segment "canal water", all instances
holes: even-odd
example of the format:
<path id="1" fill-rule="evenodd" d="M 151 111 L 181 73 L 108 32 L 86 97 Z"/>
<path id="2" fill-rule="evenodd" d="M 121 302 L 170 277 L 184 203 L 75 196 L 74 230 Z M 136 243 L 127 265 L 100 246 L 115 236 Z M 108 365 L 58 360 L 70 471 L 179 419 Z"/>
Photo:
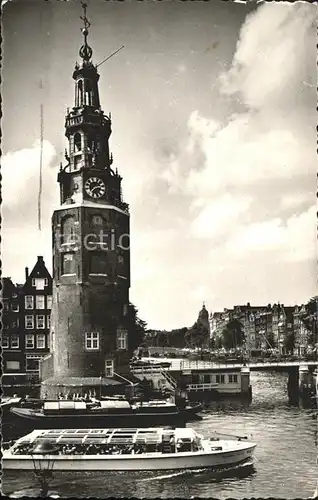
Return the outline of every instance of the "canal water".
<path id="1" fill-rule="evenodd" d="M 236 401 L 215 402 L 203 411 L 203 420 L 191 423 L 192 427 L 206 435 L 215 431 L 237 435 L 249 436 L 257 445 L 253 466 L 248 466 L 230 469 L 217 474 L 208 470 L 192 471 L 179 471 L 168 473 L 162 471 L 148 472 L 118 473 L 114 472 L 66 473 L 55 472 L 51 487 L 62 498 L 74 497 L 79 498 L 93 497 L 102 498 L 112 497 L 119 498 L 189 498 L 193 497 L 226 499 L 227 498 L 270 497 L 279 498 L 308 498 L 312 496 L 316 487 L 318 475 L 317 456 L 317 414 L 316 410 L 288 404 L 286 375 L 275 373 L 252 373 L 251 381 L 253 388 L 253 402 L 249 405 Z M 36 485 L 32 472 L 4 471 L 2 487 L 6 495 L 18 490 L 26 493 Z"/>

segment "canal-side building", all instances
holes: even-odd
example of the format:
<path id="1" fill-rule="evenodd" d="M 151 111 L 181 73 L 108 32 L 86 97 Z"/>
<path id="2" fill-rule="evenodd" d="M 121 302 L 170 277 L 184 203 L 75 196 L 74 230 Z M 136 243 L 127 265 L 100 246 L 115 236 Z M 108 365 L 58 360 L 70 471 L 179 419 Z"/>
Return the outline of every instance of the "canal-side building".
<path id="1" fill-rule="evenodd" d="M 245 346 L 248 351 L 255 350 L 273 348 L 279 349 L 280 353 L 289 352 L 293 352 L 296 354 L 301 354 L 308 348 L 308 337 L 309 333 L 300 318 L 305 312 L 304 306 L 286 306 L 283 304 L 269 304 L 266 306 L 252 306 L 248 303 L 245 305 L 237 305 L 230 309 L 225 309 L 221 312 L 215 312 L 210 316 L 211 334 L 212 339 L 225 328 L 227 323 L 234 319 L 238 320 L 241 324 L 245 337 Z"/>
<path id="2" fill-rule="evenodd" d="M 42 394 L 49 397 L 55 397 L 61 392 L 86 392 L 96 387 L 97 391 L 118 383 L 118 378 L 128 371 L 129 359 L 131 355 L 130 340 L 134 332 L 129 326 L 130 250 L 129 246 L 130 218 L 128 205 L 123 200 L 121 184 L 122 178 L 114 166 L 109 144 L 112 127 L 111 115 L 103 113 L 99 95 L 99 76 L 96 65 L 92 62 L 92 50 L 87 42 L 89 22 L 86 17 L 86 5 L 84 9 L 83 43 L 79 51 L 80 62 L 75 64 L 73 74 L 75 97 L 72 108 L 66 110 L 65 133 L 68 143 L 66 158 L 67 164 L 61 165 L 58 180 L 60 192 L 60 204 L 53 213 L 52 220 L 53 254 L 53 296 L 51 330 L 52 339 L 50 353 L 41 364 Z"/>
<path id="3" fill-rule="evenodd" d="M 301 355 L 304 353 L 308 346 L 309 331 L 306 328 L 301 318 L 306 312 L 305 305 L 295 306 L 293 313 L 293 320 L 295 340 L 295 354 Z"/>
<path id="4" fill-rule="evenodd" d="M 38 256 L 36 264 L 30 273 L 28 267 L 25 268 L 25 282 L 21 284 L 14 284 L 10 278 L 6 277 L 2 279 L 2 301 L 3 305 L 2 318 L 2 347 L 3 365 L 2 384 L 5 393 L 15 392 L 22 393 L 35 391 L 39 386 L 39 363 L 49 351 L 49 343 L 50 321 L 52 302 L 52 278 L 46 266 L 42 256 Z"/>

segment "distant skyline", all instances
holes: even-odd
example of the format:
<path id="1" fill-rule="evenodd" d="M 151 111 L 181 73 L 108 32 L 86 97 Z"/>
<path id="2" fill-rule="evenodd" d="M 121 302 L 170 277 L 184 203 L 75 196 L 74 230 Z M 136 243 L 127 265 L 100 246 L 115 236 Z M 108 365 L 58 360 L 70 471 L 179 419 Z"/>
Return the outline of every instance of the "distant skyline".
<path id="1" fill-rule="evenodd" d="M 124 49 L 99 68 L 101 105 L 106 113 L 112 112 L 113 130 L 109 143 L 114 155 L 114 165 L 122 176 L 124 201 L 130 204 L 132 284 L 130 298 L 150 328 L 167 329 L 193 325 L 203 301 L 211 312 L 247 302 L 256 305 L 278 302 L 288 305 L 301 304 L 316 294 L 316 7 L 306 2 L 250 4 L 216 1 L 209 2 L 145 1 L 112 2 L 95 0 L 88 2 L 87 15 L 91 23 L 88 41 L 93 50 L 93 61 L 96 65 L 124 44 Z M 57 173 L 68 143 L 63 133 L 66 108 L 74 105 L 74 85 L 72 74 L 82 40 L 81 1 L 12 0 L 3 6 L 3 40 L 2 199 L 2 271 L 16 282 L 24 282 L 24 266 L 32 267 L 41 254 L 51 273 L 51 215 L 59 200 Z M 40 154 L 40 104 L 44 108 L 44 144 L 42 218 L 42 232 L 37 230 L 37 201 Z"/>

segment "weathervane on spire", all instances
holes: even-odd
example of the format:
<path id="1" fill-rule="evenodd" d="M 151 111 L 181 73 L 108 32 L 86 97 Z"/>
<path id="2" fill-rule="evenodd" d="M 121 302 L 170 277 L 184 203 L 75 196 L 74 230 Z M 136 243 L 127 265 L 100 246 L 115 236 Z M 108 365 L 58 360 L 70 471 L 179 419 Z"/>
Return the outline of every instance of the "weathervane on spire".
<path id="1" fill-rule="evenodd" d="M 88 5 L 83 2 L 81 2 L 82 7 L 84 12 L 84 15 L 79 17 L 83 20 L 84 24 L 84 28 L 81 30 L 84 36 L 84 43 L 81 47 L 79 53 L 83 60 L 85 61 L 89 61 L 92 55 L 92 50 L 87 43 L 88 29 L 91 25 L 86 16 L 86 12 L 87 6 Z"/>

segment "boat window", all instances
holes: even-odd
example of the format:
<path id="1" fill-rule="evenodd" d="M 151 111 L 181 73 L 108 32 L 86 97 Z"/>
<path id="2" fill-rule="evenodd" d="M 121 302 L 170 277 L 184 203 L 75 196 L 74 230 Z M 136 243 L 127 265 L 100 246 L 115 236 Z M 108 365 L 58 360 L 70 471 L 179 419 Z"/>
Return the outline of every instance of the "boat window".
<path id="1" fill-rule="evenodd" d="M 108 429 L 92 429 L 87 433 L 92 434 L 106 434 L 108 431 Z"/>

